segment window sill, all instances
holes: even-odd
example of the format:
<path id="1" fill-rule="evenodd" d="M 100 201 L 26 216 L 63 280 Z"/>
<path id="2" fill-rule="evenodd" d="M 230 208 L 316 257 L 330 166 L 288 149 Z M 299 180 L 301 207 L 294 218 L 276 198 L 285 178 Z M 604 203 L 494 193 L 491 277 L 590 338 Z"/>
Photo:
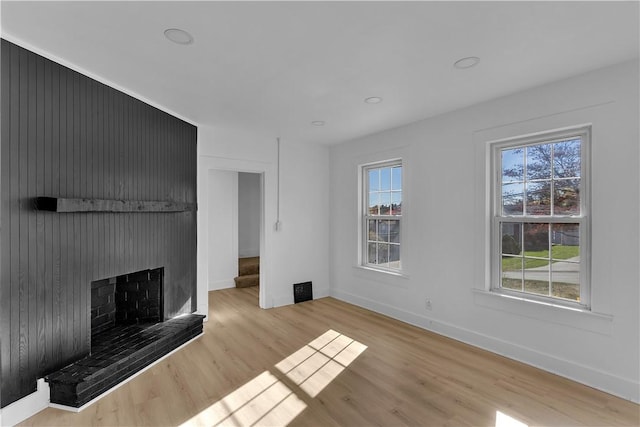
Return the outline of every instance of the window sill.
<path id="1" fill-rule="evenodd" d="M 559 324 L 604 335 L 611 335 L 613 316 L 607 314 L 595 313 L 589 310 L 565 306 L 529 299 L 523 297 L 503 294 L 484 290 L 474 289 L 474 301 L 477 305 L 547 322 Z"/>
<path id="2" fill-rule="evenodd" d="M 406 287 L 408 279 L 411 278 L 405 273 L 378 269 L 360 265 L 354 265 L 353 267 L 357 275 L 365 279 L 399 287 Z"/>
<path id="3" fill-rule="evenodd" d="M 385 274 L 392 276 L 405 278 L 409 279 L 409 276 L 404 273 L 400 271 L 396 272 L 397 271 L 393 271 L 364 266 L 360 265 L 357 265 L 353 267 L 356 268 L 368 271 Z"/>

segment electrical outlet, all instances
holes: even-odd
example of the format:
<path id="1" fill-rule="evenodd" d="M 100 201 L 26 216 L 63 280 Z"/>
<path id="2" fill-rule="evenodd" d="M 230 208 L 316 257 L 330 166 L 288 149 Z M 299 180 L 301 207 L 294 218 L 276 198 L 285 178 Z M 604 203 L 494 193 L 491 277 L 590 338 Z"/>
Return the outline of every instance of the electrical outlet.
<path id="1" fill-rule="evenodd" d="M 432 304 L 431 300 L 427 298 L 425 301 L 425 308 L 428 310 L 432 310 Z"/>

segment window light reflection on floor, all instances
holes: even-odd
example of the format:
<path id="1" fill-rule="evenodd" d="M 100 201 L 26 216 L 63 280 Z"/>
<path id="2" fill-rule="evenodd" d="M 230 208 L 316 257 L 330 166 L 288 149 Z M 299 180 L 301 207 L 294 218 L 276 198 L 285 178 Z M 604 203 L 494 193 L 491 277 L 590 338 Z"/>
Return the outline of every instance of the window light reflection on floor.
<path id="1" fill-rule="evenodd" d="M 325 333 L 310 343 L 276 365 L 277 368 L 311 397 L 315 397 L 365 350 L 367 346 L 337 332 L 332 329 Z"/>
<path id="2" fill-rule="evenodd" d="M 303 400 L 271 372 L 266 371 L 261 374 L 188 420 L 182 426 L 206 425 L 213 426 L 237 425 L 242 426 L 267 425 L 287 425 L 297 417 L 307 406 Z M 316 396 L 359 356 L 368 347 L 333 330 L 329 330 L 274 366 L 297 386 L 312 398 Z"/>
<path id="3" fill-rule="evenodd" d="M 186 422 L 181 426 L 198 426 L 202 425 L 213 426 L 238 425 L 242 426 L 261 425 L 286 425 L 306 408 L 306 404 L 301 400 L 284 384 L 270 372 L 266 371 L 204 410 Z"/>
<path id="4" fill-rule="evenodd" d="M 495 427 L 528 427 L 528 425 L 499 411 L 496 411 L 496 418 Z"/>

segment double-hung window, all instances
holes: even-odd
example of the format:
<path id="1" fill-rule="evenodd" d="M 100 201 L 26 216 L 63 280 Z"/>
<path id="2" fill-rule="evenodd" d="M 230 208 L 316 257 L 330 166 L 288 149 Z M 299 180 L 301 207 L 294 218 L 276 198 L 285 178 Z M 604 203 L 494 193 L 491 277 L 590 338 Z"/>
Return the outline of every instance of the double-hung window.
<path id="1" fill-rule="evenodd" d="M 565 305 L 589 306 L 589 223 L 588 219 L 589 197 L 588 157 L 590 140 L 590 127 L 583 127 L 513 139 L 492 144 L 494 185 L 492 191 L 492 290 Z"/>
<path id="2" fill-rule="evenodd" d="M 362 169 L 363 194 L 362 247 L 361 265 L 378 269 L 398 272 L 401 271 L 401 245 L 400 234 L 402 215 L 402 164 L 401 160 L 388 161 L 388 162 L 365 165 Z"/>

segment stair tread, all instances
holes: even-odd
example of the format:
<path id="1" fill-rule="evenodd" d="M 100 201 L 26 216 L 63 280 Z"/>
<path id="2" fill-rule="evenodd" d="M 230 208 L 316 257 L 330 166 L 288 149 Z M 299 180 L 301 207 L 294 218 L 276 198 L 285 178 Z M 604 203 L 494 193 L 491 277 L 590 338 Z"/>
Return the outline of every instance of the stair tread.
<path id="1" fill-rule="evenodd" d="M 246 287 L 255 286 L 259 285 L 259 274 L 250 274 L 252 275 L 247 275 L 239 276 L 234 279 L 236 286 L 237 287 Z"/>
<path id="2" fill-rule="evenodd" d="M 257 274 L 259 273 L 260 263 L 260 257 L 248 257 L 246 258 L 239 258 L 238 263 L 238 275 L 243 276 Z"/>

